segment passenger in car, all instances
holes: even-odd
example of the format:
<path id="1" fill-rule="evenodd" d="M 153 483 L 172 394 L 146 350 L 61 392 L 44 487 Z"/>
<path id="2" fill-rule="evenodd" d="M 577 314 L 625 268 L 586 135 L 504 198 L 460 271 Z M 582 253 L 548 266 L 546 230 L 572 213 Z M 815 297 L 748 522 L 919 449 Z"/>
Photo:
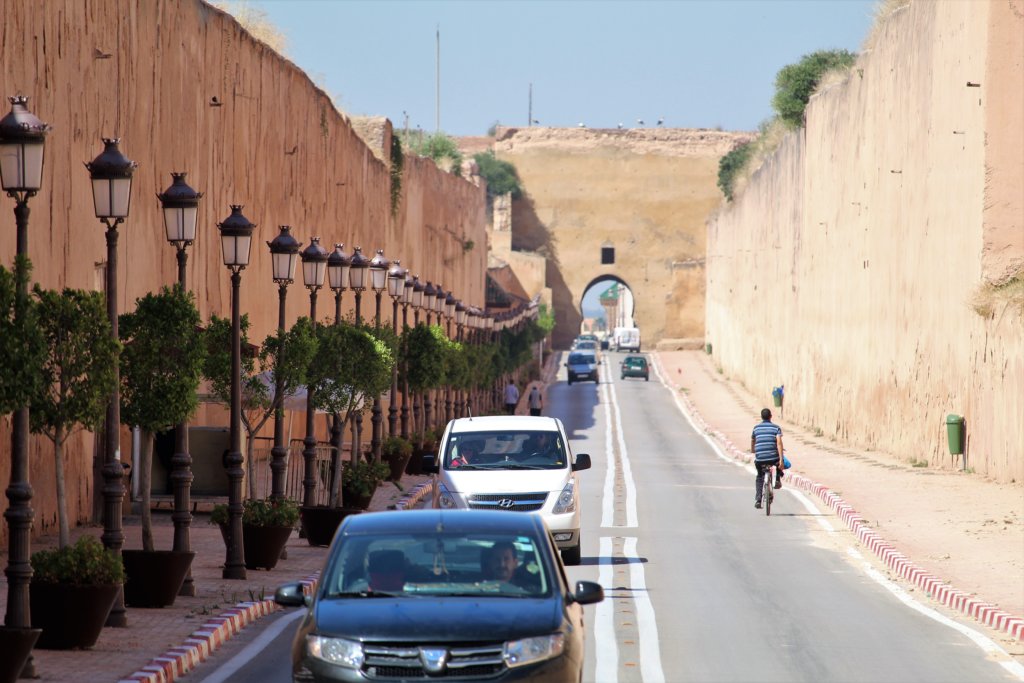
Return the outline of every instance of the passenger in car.
<path id="1" fill-rule="evenodd" d="M 367 566 L 369 578 L 368 585 L 370 590 L 377 591 L 402 591 L 405 581 L 406 559 L 402 550 L 388 549 L 374 551 L 370 553 Z"/>
<path id="2" fill-rule="evenodd" d="M 538 587 L 539 580 L 524 567 L 519 564 L 516 548 L 513 543 L 506 541 L 499 541 L 484 549 L 481 555 L 481 568 L 484 579 L 502 581 L 524 588 L 533 589 Z"/>

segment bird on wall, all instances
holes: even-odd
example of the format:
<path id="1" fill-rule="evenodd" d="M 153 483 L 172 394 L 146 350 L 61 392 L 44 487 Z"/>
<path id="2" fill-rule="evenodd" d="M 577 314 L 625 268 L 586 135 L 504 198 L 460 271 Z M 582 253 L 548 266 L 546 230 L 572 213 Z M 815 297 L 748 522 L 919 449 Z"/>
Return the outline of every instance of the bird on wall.
<path id="1" fill-rule="evenodd" d="M 657 121 L 657 125 L 661 127 L 664 123 L 664 118 L 659 118 Z"/>
<path id="2" fill-rule="evenodd" d="M 620 122 L 618 125 L 618 129 L 623 129 L 623 123 Z"/>
<path id="3" fill-rule="evenodd" d="M 644 124 L 644 121 L 641 119 L 637 119 L 637 124 L 641 126 L 645 125 Z"/>
<path id="4" fill-rule="evenodd" d="M 586 127 L 584 123 L 582 122 L 581 121 L 578 125 L 579 128 L 584 128 Z"/>

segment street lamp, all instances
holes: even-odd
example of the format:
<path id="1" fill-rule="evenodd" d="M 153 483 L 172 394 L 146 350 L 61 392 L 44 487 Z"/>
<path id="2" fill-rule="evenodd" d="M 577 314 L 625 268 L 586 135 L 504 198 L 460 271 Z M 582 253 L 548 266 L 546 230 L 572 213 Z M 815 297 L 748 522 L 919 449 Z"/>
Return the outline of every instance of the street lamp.
<path id="1" fill-rule="evenodd" d="M 381 304 L 382 292 L 387 286 L 387 282 L 389 262 L 385 257 L 382 249 L 378 249 L 370 264 L 371 286 L 375 293 L 375 329 L 379 330 L 381 321 Z M 382 430 L 382 416 L 380 396 L 376 394 L 373 401 L 371 416 L 372 429 L 371 444 L 371 450 L 375 460 L 379 460 L 381 456 Z"/>
<path id="2" fill-rule="evenodd" d="M 355 293 L 355 313 L 357 326 L 361 323 L 361 296 L 366 287 L 366 277 L 370 262 L 361 252 L 361 247 L 357 246 L 350 260 L 349 277 L 349 283 L 350 287 Z"/>
<path id="3" fill-rule="evenodd" d="M 8 584 L 7 608 L 4 622 L 8 627 L 29 628 L 31 623 L 29 589 L 32 572 L 30 561 L 30 534 L 34 515 L 31 506 L 33 492 L 29 479 L 28 441 L 30 430 L 28 402 L 13 413 L 10 484 L 5 492 L 10 504 L 4 514 L 8 527 L 9 552 L 6 573 Z M 0 120 L 0 186 L 16 203 L 14 211 L 16 222 L 16 252 L 15 271 L 20 275 L 28 256 L 28 199 L 36 194 L 41 186 L 45 136 L 52 128 L 27 110 L 27 96 L 8 97 L 12 107 L 10 112 Z M 23 302 L 28 296 L 28 277 L 17 277 L 17 298 Z M 22 671 L 24 676 L 36 676 L 31 659 Z"/>
<path id="4" fill-rule="evenodd" d="M 187 290 L 187 279 L 186 275 L 187 249 L 195 240 L 199 202 L 203 195 L 186 184 L 186 172 L 172 173 L 172 184 L 161 194 L 156 195 L 161 203 L 167 240 L 177 249 L 178 283 L 183 293 Z M 171 458 L 171 470 L 170 478 L 174 493 L 174 509 L 172 515 L 174 530 L 173 551 L 190 552 L 190 526 L 192 521 L 190 491 L 193 475 L 191 469 L 192 460 L 189 452 L 188 423 L 184 421 L 175 427 L 175 450 Z M 192 597 L 196 593 L 190 568 L 179 591 L 179 595 Z"/>
<path id="5" fill-rule="evenodd" d="M 461 344 L 463 337 L 463 326 L 466 320 L 467 312 L 467 307 L 463 304 L 461 300 L 456 300 L 454 307 L 455 317 L 457 328 L 457 341 Z M 456 389 L 455 404 L 455 417 L 464 417 L 465 399 L 465 391 L 462 387 Z"/>
<path id="6" fill-rule="evenodd" d="M 409 439 L 409 400 L 407 366 L 403 359 L 402 385 L 401 427 L 401 435 L 403 439 Z M 402 322 L 403 334 L 408 327 L 408 309 L 413 299 L 416 280 L 406 269 L 401 300 L 402 306 Z"/>
<path id="7" fill-rule="evenodd" d="M 319 243 L 320 237 L 313 237 L 310 243 L 301 255 L 304 285 L 310 290 L 310 318 L 313 331 L 316 327 L 316 308 L 317 292 L 324 284 L 329 256 L 327 252 Z M 306 419 L 306 434 L 303 440 L 304 445 L 303 454 L 305 469 L 303 484 L 304 493 L 303 506 L 310 507 L 315 504 L 314 495 L 316 482 L 315 469 L 316 449 L 315 422 L 315 413 L 313 401 L 313 389 L 307 384 Z"/>
<path id="8" fill-rule="evenodd" d="M 407 271 L 400 266 L 400 260 L 395 260 L 387 273 L 388 292 L 393 301 L 392 322 L 393 333 L 397 340 L 398 332 L 398 304 L 404 294 Z M 397 391 L 398 367 L 397 362 L 393 364 L 391 388 L 389 400 L 388 421 L 388 434 L 392 437 L 397 436 L 398 422 Z"/>
<path id="9" fill-rule="evenodd" d="M 446 331 L 449 337 L 451 337 L 451 323 L 454 318 L 457 300 L 450 290 L 446 295 L 444 305 L 445 314 L 447 321 Z"/>
<path id="10" fill-rule="evenodd" d="M 244 459 L 241 450 L 241 388 L 240 273 L 249 264 L 252 234 L 256 226 L 241 213 L 242 205 L 231 205 L 231 215 L 217 226 L 220 232 L 223 263 L 231 273 L 232 296 L 231 303 L 231 376 L 230 399 L 230 446 L 224 462 L 229 483 L 228 496 L 228 538 L 225 563 L 222 574 L 223 579 L 246 579 L 242 530 L 242 482 L 244 474 L 241 466 Z"/>
<path id="11" fill-rule="evenodd" d="M 282 225 L 278 236 L 267 244 L 271 253 L 272 279 L 279 287 L 278 343 L 282 346 L 278 350 L 278 368 L 283 360 L 286 317 L 286 302 L 287 288 L 293 281 L 301 243 L 292 236 L 290 226 Z M 271 499 L 281 499 L 285 497 L 284 482 L 286 473 L 288 448 L 285 439 L 284 398 L 283 376 L 275 370 L 275 387 L 274 400 L 275 404 L 274 441 L 271 451 Z"/>
<path id="12" fill-rule="evenodd" d="M 414 312 L 414 325 L 419 325 L 419 314 L 420 310 L 423 306 L 423 301 L 425 286 L 420 280 L 418 274 L 413 277 L 413 287 L 411 297 L 411 302 Z"/>
<path id="13" fill-rule="evenodd" d="M 336 243 L 334 251 L 329 254 L 327 268 L 329 286 L 335 294 L 335 324 L 339 324 L 341 319 L 341 310 L 342 296 L 349 283 L 350 258 L 343 250 L 343 243 Z"/>
<path id="14" fill-rule="evenodd" d="M 422 303 L 423 308 L 426 312 L 426 325 L 431 325 L 432 315 L 436 301 L 437 290 L 429 280 L 425 286 L 422 293 L 423 299 Z"/>
<path id="15" fill-rule="evenodd" d="M 107 261 L 106 280 L 107 309 L 113 338 L 118 341 L 117 270 L 117 256 L 118 226 L 129 214 L 132 179 L 137 163 L 126 158 L 118 149 L 119 139 L 103 139 L 105 150 L 91 162 L 86 163 L 92 181 L 95 214 L 106 226 Z M 124 468 L 120 459 L 120 422 L 119 367 L 114 366 L 114 386 L 107 411 L 105 429 L 106 444 L 104 465 L 102 471 L 104 482 L 104 531 L 101 538 L 105 546 L 119 556 L 123 545 L 122 512 Z M 107 626 L 122 627 L 127 625 L 122 590 L 120 590 L 106 622 Z"/>

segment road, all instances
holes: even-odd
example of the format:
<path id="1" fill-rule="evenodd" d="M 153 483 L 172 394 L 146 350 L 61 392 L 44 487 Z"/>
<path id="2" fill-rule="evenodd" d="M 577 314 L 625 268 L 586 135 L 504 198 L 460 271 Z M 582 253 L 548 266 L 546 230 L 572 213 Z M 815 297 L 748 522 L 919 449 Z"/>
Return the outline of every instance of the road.
<path id="1" fill-rule="evenodd" d="M 818 513 L 800 494 L 783 488 L 769 516 L 753 508 L 753 470 L 719 456 L 709 442 L 689 425 L 669 391 L 653 372 L 650 381 L 617 377 L 619 354 L 606 354 L 601 384 L 557 382 L 548 388 L 548 413 L 564 420 L 575 453 L 590 452 L 595 467 L 582 473 L 583 562 L 569 570 L 570 579 L 598 580 L 606 589 L 606 601 L 587 609 L 589 634 L 585 681 L 609 681 L 1021 681 L 1024 668 L 977 633 L 952 622 L 913 601 L 856 551 L 856 542 L 836 521 Z M 290 642 L 298 614 L 290 610 L 243 631 L 188 679 L 207 682 L 287 680 Z"/>

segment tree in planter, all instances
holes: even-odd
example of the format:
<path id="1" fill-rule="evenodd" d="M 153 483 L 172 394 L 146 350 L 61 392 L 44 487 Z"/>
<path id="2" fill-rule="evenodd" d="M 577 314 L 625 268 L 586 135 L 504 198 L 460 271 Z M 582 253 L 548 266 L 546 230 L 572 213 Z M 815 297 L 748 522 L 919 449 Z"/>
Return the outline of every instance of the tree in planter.
<path id="1" fill-rule="evenodd" d="M 122 422 L 140 427 L 142 434 L 138 477 L 142 495 L 142 542 L 144 551 L 154 551 L 150 509 L 152 456 L 155 434 L 189 420 L 198 406 L 197 391 L 201 376 L 205 353 L 199 329 L 201 320 L 192 295 L 177 284 L 172 288 L 164 287 L 159 294 L 149 294 L 138 300 L 136 310 L 119 316 L 119 333 L 124 344 L 120 365 L 122 385 Z"/>
<path id="2" fill-rule="evenodd" d="M 429 326 L 419 322 L 416 326 L 407 329 L 403 332 L 401 347 L 404 351 L 410 390 L 415 393 L 422 393 L 440 386 L 444 379 L 445 368 L 443 356 L 443 343 L 444 335 L 440 327 L 435 325 Z M 414 425 L 414 432 L 417 436 L 416 449 L 422 451 L 424 435 L 428 428 L 427 416 L 421 414 L 419 424 Z"/>
<path id="3" fill-rule="evenodd" d="M 256 356 L 243 354 L 242 361 L 241 393 L 242 423 L 247 435 L 246 464 L 250 498 L 256 498 L 254 467 L 255 436 L 275 413 L 307 380 L 306 372 L 316 351 L 316 339 L 309 319 L 301 316 L 290 329 L 281 334 L 276 330 L 267 336 Z M 231 373 L 231 321 L 213 315 L 204 336 L 207 355 L 202 374 L 210 381 L 213 394 L 224 403 L 230 403 Z M 270 390 L 278 373 L 282 379 L 282 393 L 271 398 Z M 247 316 L 241 316 L 242 346 L 248 345 L 247 331 L 249 324 Z"/>
<path id="4" fill-rule="evenodd" d="M 390 387 L 394 355 L 386 343 L 376 337 L 366 328 L 343 321 L 335 325 L 320 326 L 316 329 L 317 349 L 308 368 L 307 381 L 313 392 L 313 401 L 316 408 L 330 413 L 345 424 L 352 415 Z M 331 485 L 329 495 L 329 505 L 336 508 L 339 503 L 339 487 L 345 475 L 337 477 L 337 459 L 332 459 Z M 349 469 L 359 461 L 358 454 L 353 453 L 351 466 L 342 470 Z"/>
<path id="5" fill-rule="evenodd" d="M 114 387 L 114 369 L 121 346 L 112 336 L 104 298 L 101 293 L 67 289 L 62 292 L 41 289 L 37 286 L 35 290 L 39 313 L 39 329 L 46 339 L 47 355 L 41 366 L 43 377 L 41 391 L 33 398 L 30 414 L 32 432 L 46 435 L 54 444 L 55 470 L 60 549 L 69 544 L 69 534 L 64 471 L 64 444 L 77 427 L 93 430 L 103 423 L 109 398 Z"/>
<path id="6" fill-rule="evenodd" d="M 42 369 L 47 353 L 46 341 L 38 322 L 37 304 L 18 292 L 27 288 L 31 271 L 31 263 L 26 257 L 17 256 L 13 273 L 0 265 L 0 414 L 7 414 L 28 405 L 38 393 L 43 381 Z"/>

